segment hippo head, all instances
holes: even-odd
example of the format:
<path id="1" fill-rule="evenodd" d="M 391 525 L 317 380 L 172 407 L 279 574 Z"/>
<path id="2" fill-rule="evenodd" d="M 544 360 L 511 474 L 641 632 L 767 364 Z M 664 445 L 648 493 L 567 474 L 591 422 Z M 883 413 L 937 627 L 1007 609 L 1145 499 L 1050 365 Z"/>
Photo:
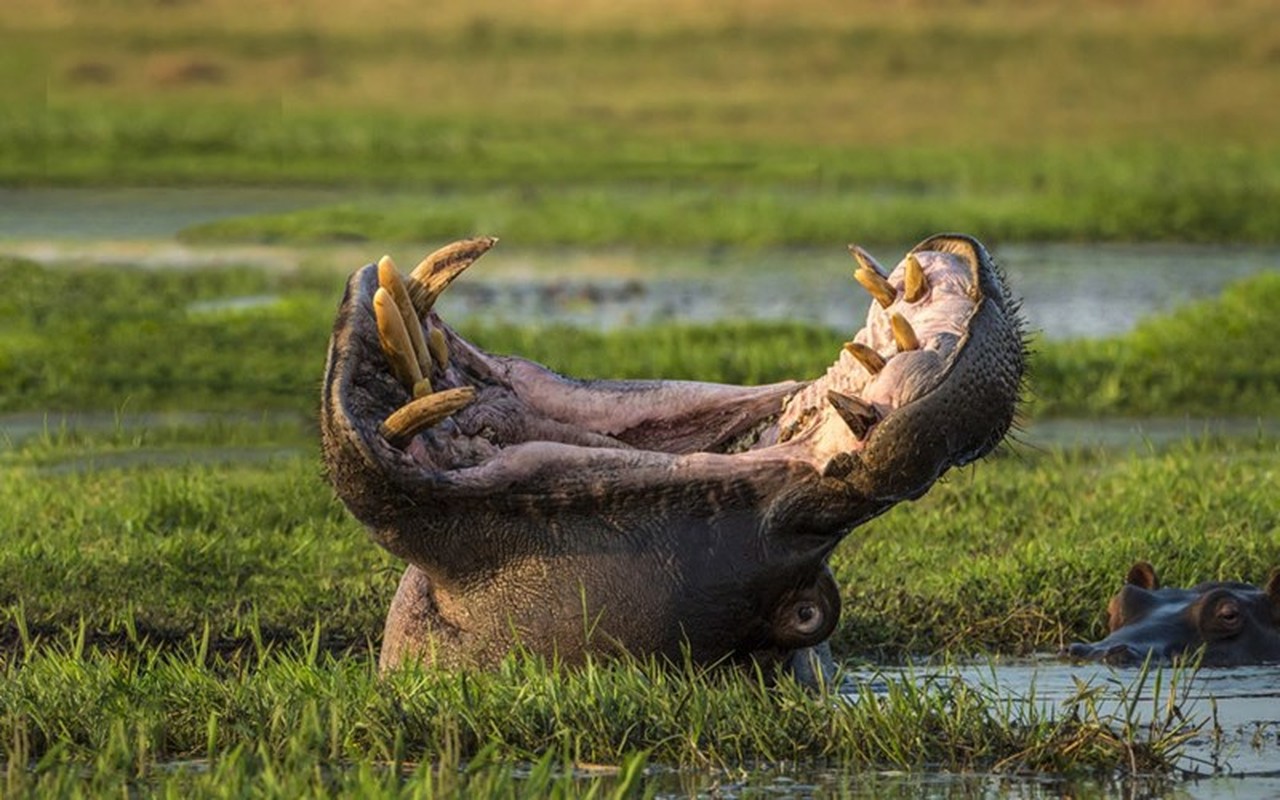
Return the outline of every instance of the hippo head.
<path id="1" fill-rule="evenodd" d="M 1234 666 L 1280 662 L 1280 570 L 1273 571 L 1264 589 L 1240 582 L 1204 582 L 1189 589 L 1161 588 L 1153 566 L 1140 560 L 1131 567 L 1121 590 L 1111 598 L 1108 608 L 1110 635 L 1095 644 L 1074 643 L 1065 651 L 1070 658 L 1122 665 L 1142 664 L 1145 660 L 1166 661 L 1183 656 L 1194 656 L 1203 648 L 1200 664 L 1207 666 Z"/>
<path id="2" fill-rule="evenodd" d="M 704 662 L 753 658 L 767 663 L 804 662 L 832 633 L 840 612 L 840 595 L 825 562 L 844 534 L 902 500 L 920 497 L 949 467 L 966 464 L 993 450 L 1011 427 L 1023 379 L 1025 347 L 1020 316 L 985 248 L 967 235 L 938 235 L 915 247 L 891 273 L 855 247 L 856 278 L 873 296 L 866 320 L 826 373 L 812 380 L 744 387 L 677 381 L 574 380 L 518 357 L 490 355 L 462 338 L 436 314 L 435 301 L 453 279 L 496 242 L 490 238 L 461 241 L 430 255 L 403 280 L 388 257 L 353 274 L 335 322 L 323 388 L 321 423 L 327 474 L 340 497 L 378 543 L 408 563 L 387 619 L 380 664 L 385 668 L 410 658 L 443 665 L 493 663 L 517 647 L 572 663 L 591 653 L 625 652 Z"/>

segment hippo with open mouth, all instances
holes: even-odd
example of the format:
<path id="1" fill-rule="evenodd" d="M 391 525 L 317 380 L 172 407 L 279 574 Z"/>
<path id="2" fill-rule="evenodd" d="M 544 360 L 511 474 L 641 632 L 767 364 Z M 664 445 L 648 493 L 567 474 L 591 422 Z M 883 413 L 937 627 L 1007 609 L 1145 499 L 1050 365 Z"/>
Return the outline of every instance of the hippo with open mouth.
<path id="1" fill-rule="evenodd" d="M 410 659 L 445 666 L 494 664 L 516 648 L 577 664 L 589 654 L 629 653 L 704 664 L 722 661 L 791 666 L 803 680 L 832 670 L 827 642 L 838 621 L 841 597 L 826 562 L 843 535 L 903 500 L 919 498 L 950 467 L 967 464 L 993 450 L 1012 425 L 1022 386 L 1026 354 L 1023 323 L 1000 273 L 979 241 L 964 235 L 937 235 L 916 246 L 891 273 L 857 247 L 855 279 L 874 297 L 864 324 L 824 374 L 812 380 L 743 387 L 683 381 L 575 380 L 518 357 L 490 355 L 457 335 L 434 311 L 436 299 L 459 274 L 496 242 L 491 237 L 460 241 L 431 254 L 405 278 L 387 257 L 351 276 L 335 322 L 322 389 L 321 429 L 328 477 L 340 498 L 382 546 L 408 563 L 386 621 L 379 666 L 385 670 Z"/>
<path id="2" fill-rule="evenodd" d="M 1189 589 L 1161 588 L 1153 566 L 1141 560 L 1130 567 L 1125 584 L 1108 605 L 1110 635 L 1095 644 L 1073 643 L 1064 653 L 1071 658 L 1120 665 L 1143 664 L 1148 658 L 1158 662 L 1196 655 L 1202 647 L 1201 665 L 1223 667 L 1280 662 L 1280 570 L 1273 570 L 1264 589 L 1241 582 L 1204 582 Z"/>

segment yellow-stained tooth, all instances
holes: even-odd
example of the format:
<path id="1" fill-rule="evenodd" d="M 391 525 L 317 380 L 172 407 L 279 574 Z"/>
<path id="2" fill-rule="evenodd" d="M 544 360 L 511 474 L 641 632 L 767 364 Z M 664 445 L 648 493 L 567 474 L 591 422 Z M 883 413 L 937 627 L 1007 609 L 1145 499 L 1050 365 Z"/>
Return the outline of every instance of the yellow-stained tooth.
<path id="1" fill-rule="evenodd" d="M 394 262 L 389 255 L 384 255 L 378 262 L 378 273 L 379 285 L 389 293 L 399 312 L 412 346 L 413 354 L 422 376 L 430 373 L 430 356 L 422 331 L 422 327 L 397 268 Z"/>
<path id="2" fill-rule="evenodd" d="M 858 398 L 829 388 L 826 398 L 857 439 L 865 438 L 870 429 L 880 418 L 878 411 L 874 407 Z"/>
<path id="3" fill-rule="evenodd" d="M 459 387 L 430 394 L 411 401 L 393 413 L 385 420 L 380 428 L 381 435 L 395 447 L 404 447 L 420 432 L 435 425 L 472 402 L 477 392 L 473 387 Z"/>
<path id="4" fill-rule="evenodd" d="M 893 313 L 890 317 L 890 324 L 893 337 L 900 351 L 916 350 L 920 348 L 920 343 L 915 331 L 905 317 L 899 313 Z"/>
<path id="5" fill-rule="evenodd" d="M 912 253 L 907 255 L 904 284 L 904 297 L 907 302 L 914 303 L 923 298 L 930 288 L 922 266 L 916 255 Z"/>
<path id="6" fill-rule="evenodd" d="M 436 363 L 441 370 L 445 369 L 448 363 L 449 353 L 447 341 L 442 331 L 434 327 L 430 332 L 428 343 L 429 350 Z"/>
<path id="7" fill-rule="evenodd" d="M 876 271 L 861 268 L 854 272 L 855 279 L 863 286 L 883 308 L 889 307 L 896 300 L 896 292 L 890 283 Z"/>
<path id="8" fill-rule="evenodd" d="M 393 372 L 407 390 L 412 391 L 423 377 L 414 353 L 412 344 L 396 304 L 390 293 L 384 288 L 380 287 L 375 293 L 373 303 L 379 338 L 383 352 L 387 357 Z"/>
<path id="9" fill-rule="evenodd" d="M 877 374 L 884 368 L 886 361 L 877 351 L 861 343 L 851 341 L 845 343 L 843 347 L 848 352 L 864 366 L 871 375 Z"/>
<path id="10" fill-rule="evenodd" d="M 424 258 L 411 273 L 406 283 L 413 306 L 421 317 L 425 318 L 442 292 L 448 287 L 450 283 L 476 260 L 495 245 L 499 239 L 495 237 L 480 237 L 455 242 L 438 249 Z"/>
<path id="11" fill-rule="evenodd" d="M 861 269 L 864 269 L 886 278 L 889 273 L 873 258 L 869 252 L 857 245 L 849 244 L 848 249 Z"/>

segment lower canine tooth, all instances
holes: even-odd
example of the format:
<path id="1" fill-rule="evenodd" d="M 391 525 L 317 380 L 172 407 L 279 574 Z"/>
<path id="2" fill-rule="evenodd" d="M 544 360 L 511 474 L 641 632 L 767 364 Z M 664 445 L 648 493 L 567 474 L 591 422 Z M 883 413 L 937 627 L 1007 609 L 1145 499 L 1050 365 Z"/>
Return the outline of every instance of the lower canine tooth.
<path id="1" fill-rule="evenodd" d="M 913 328 L 904 316 L 899 313 L 893 313 L 890 318 L 890 324 L 893 336 L 900 351 L 916 350 L 920 348 L 919 340 Z"/>
<path id="2" fill-rule="evenodd" d="M 455 242 L 440 248 L 424 258 L 411 273 L 406 285 L 413 305 L 421 317 L 425 318 L 442 292 L 448 287 L 450 283 L 476 260 L 495 245 L 498 240 L 494 237 L 480 237 Z"/>
<path id="3" fill-rule="evenodd" d="M 420 432 L 435 425 L 472 402 L 477 392 L 473 387 L 459 387 L 429 394 L 411 401 L 390 415 L 383 423 L 380 429 L 381 435 L 395 447 L 404 447 Z"/>
<path id="4" fill-rule="evenodd" d="M 387 290 L 393 300 L 399 312 L 412 346 L 413 353 L 422 374 L 428 373 L 430 366 L 430 358 L 416 311 L 413 307 L 406 288 L 392 259 L 387 255 L 378 261 L 378 277 L 380 287 Z"/>
<path id="5" fill-rule="evenodd" d="M 393 372 L 405 388 L 412 392 L 417 383 L 423 378 L 410 338 L 397 306 L 390 292 L 380 287 L 376 292 L 373 299 L 374 310 L 381 347 L 389 362 Z"/>
<path id="6" fill-rule="evenodd" d="M 843 348 L 847 351 L 864 366 L 871 375 L 877 374 L 884 368 L 886 361 L 877 351 L 863 344 L 851 341 L 844 344 Z"/>
<path id="7" fill-rule="evenodd" d="M 849 250 L 861 269 L 865 269 L 878 275 L 884 277 L 889 274 L 866 250 L 856 245 L 849 245 Z"/>
<path id="8" fill-rule="evenodd" d="M 861 439 L 865 438 L 870 429 L 880 418 L 879 414 L 875 408 L 856 397 L 844 394 L 835 390 L 828 390 L 827 397 L 829 402 L 849 428 L 856 438 Z"/>

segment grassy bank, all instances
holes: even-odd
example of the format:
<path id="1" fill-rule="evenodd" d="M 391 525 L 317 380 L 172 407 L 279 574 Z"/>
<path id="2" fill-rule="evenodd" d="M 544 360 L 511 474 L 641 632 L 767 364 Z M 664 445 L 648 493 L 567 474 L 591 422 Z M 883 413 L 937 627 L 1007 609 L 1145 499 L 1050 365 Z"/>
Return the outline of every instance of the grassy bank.
<path id="1" fill-rule="evenodd" d="M 351 203 L 304 213 L 219 224 L 190 232 L 191 238 L 311 241 L 360 237 L 422 240 L 498 228 L 526 243 L 811 244 L 857 232 L 862 241 L 904 241 L 941 229 L 981 230 L 991 240 L 1083 239 L 1274 242 L 1280 229 L 1280 150 L 1270 132 L 1279 128 L 1277 50 L 1267 2 L 1024 5 L 1004 1 L 971 6 L 821 2 L 804 7 L 768 0 L 734 11 L 661 0 L 610 10 L 492 0 L 458 9 L 425 8 L 390 0 L 353 12 L 333 0 L 268 13 L 244 0 L 202 0 L 139 10 L 139 3 L 69 4 L 55 0 L 19 0 L 1 9 L 0 184 L 319 184 L 349 188 Z"/>
<path id="2" fill-rule="evenodd" d="M 659 764 L 705 767 L 785 762 L 845 769 L 1035 770 L 1106 775 L 1118 770 L 1163 771 L 1190 721 L 1167 720 L 1155 729 L 1100 712 L 1098 692 L 1089 690 L 1053 714 L 950 678 L 889 683 L 887 694 L 846 707 L 789 687 L 765 692 L 753 677 L 631 663 L 564 672 L 536 661 L 514 660 L 495 672 L 402 674 L 384 684 L 374 680 L 372 651 L 400 566 L 369 542 L 319 479 L 315 449 L 250 460 L 212 444 L 206 429 L 188 430 L 185 464 L 158 460 L 144 441 L 127 464 L 114 463 L 119 434 L 35 440 L 9 453 L 0 465 L 0 605 L 0 734 L 10 787 L 183 785 L 218 794 L 219 785 L 379 790 L 471 780 L 537 789 L 570 763 L 614 764 L 619 784 L 643 754 Z M 1273 438 L 1189 442 L 1127 453 L 1022 451 L 968 469 L 849 536 L 831 562 L 846 606 L 833 644 L 844 658 L 894 661 L 920 654 L 1025 654 L 1101 633 L 1105 601 L 1134 557 L 1153 558 L 1170 584 L 1220 577 L 1260 580 L 1280 556 L 1280 511 L 1270 478 L 1280 466 L 1280 447 Z M 531 783 L 514 782 L 512 764 L 543 757 L 549 772 Z M 448 778 L 450 759 L 478 760 L 460 776 Z M 182 442 L 182 431 L 170 431 L 166 444 Z"/>

